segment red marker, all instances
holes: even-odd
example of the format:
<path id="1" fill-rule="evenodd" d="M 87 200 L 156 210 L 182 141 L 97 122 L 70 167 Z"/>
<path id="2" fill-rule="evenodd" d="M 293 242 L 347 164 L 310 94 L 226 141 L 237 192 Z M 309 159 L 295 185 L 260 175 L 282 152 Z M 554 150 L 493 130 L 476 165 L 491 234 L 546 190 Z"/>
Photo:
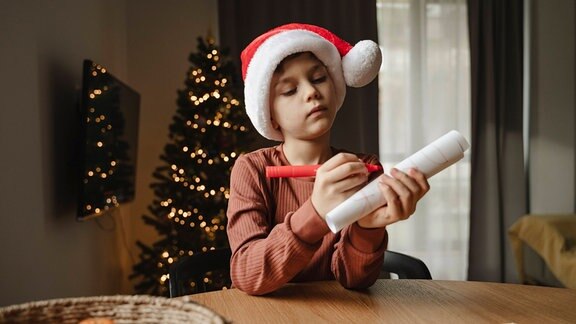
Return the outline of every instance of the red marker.
<path id="1" fill-rule="evenodd" d="M 266 166 L 266 177 L 271 178 L 298 177 L 310 177 L 315 176 L 317 169 L 322 165 L 302 165 L 298 166 Z M 370 164 L 364 164 L 369 172 L 373 172 L 382 170 L 381 166 Z"/>

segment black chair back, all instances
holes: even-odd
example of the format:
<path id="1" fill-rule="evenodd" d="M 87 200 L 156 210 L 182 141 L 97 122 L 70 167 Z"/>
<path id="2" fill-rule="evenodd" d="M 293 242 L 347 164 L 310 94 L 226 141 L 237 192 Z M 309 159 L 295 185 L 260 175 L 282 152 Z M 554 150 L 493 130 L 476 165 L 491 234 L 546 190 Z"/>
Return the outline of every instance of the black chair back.
<path id="1" fill-rule="evenodd" d="M 230 248 L 221 248 L 219 249 L 211 250 L 180 258 L 176 263 L 172 265 L 169 271 L 169 283 L 170 297 L 175 297 L 214 290 L 218 290 L 225 286 L 230 287 L 231 283 L 229 271 L 230 271 L 230 264 L 231 252 Z M 399 279 L 432 279 L 431 275 L 427 267 L 423 261 L 408 255 L 388 250 L 385 252 L 382 270 L 385 274 L 393 273 L 398 275 Z"/>
<path id="2" fill-rule="evenodd" d="M 398 275 L 399 279 L 432 279 L 431 275 L 425 263 L 419 259 L 405 254 L 387 250 L 385 252 L 382 270 L 386 273 L 393 273 Z"/>
<path id="3" fill-rule="evenodd" d="M 222 289 L 224 287 L 230 287 L 231 283 L 229 271 L 230 271 L 230 264 L 231 252 L 230 248 L 221 248 L 198 253 L 191 256 L 186 256 L 182 257 L 174 264 L 170 267 L 169 274 L 169 287 L 170 297 L 176 297 L 196 293 Z"/>

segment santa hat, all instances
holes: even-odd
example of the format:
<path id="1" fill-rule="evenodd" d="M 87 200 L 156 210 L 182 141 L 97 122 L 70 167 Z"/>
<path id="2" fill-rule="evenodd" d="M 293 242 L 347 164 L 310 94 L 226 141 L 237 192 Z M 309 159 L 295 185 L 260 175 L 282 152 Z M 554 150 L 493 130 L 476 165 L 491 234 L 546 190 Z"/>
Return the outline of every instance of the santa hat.
<path id="1" fill-rule="evenodd" d="M 269 103 L 270 84 L 272 76 L 279 63 L 289 55 L 301 52 L 311 52 L 326 66 L 335 86 L 337 97 L 337 110 L 342 106 L 346 91 L 346 86 L 361 87 L 372 81 L 378 73 L 382 61 L 381 52 L 377 44 L 370 40 L 362 40 L 353 46 L 322 27 L 306 24 L 292 23 L 275 28 L 263 34 L 251 42 L 241 53 L 242 67 L 242 73 L 245 85 L 245 97 L 246 111 L 254 126 L 260 134 L 269 139 L 279 141 L 283 140 L 282 133 L 271 126 Z"/>

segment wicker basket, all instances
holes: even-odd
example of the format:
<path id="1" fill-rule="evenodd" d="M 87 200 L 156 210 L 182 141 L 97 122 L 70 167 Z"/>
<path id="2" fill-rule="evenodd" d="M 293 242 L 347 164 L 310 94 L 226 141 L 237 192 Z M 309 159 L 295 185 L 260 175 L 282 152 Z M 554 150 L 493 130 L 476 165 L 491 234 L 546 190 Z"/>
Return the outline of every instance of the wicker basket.
<path id="1" fill-rule="evenodd" d="M 224 318 L 206 307 L 194 302 L 188 302 L 172 299 L 142 295 L 129 296 L 123 295 L 103 296 L 56 299 L 32 302 L 0 308 L 0 323 L 78 323 L 82 321 L 89 322 L 112 323 L 116 324 L 121 323 L 228 323 Z"/>

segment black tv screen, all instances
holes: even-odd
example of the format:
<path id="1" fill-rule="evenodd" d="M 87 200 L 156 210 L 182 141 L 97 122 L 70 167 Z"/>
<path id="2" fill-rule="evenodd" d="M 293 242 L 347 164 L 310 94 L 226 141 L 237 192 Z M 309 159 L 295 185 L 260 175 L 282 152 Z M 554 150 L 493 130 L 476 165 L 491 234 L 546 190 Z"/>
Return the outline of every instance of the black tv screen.
<path id="1" fill-rule="evenodd" d="M 81 117 L 81 142 L 80 153 L 81 167 L 78 213 L 77 218 L 82 220 L 100 215 L 109 210 L 134 199 L 138 140 L 140 94 L 112 75 L 106 68 L 89 60 L 83 60 L 83 77 L 79 108 Z"/>

